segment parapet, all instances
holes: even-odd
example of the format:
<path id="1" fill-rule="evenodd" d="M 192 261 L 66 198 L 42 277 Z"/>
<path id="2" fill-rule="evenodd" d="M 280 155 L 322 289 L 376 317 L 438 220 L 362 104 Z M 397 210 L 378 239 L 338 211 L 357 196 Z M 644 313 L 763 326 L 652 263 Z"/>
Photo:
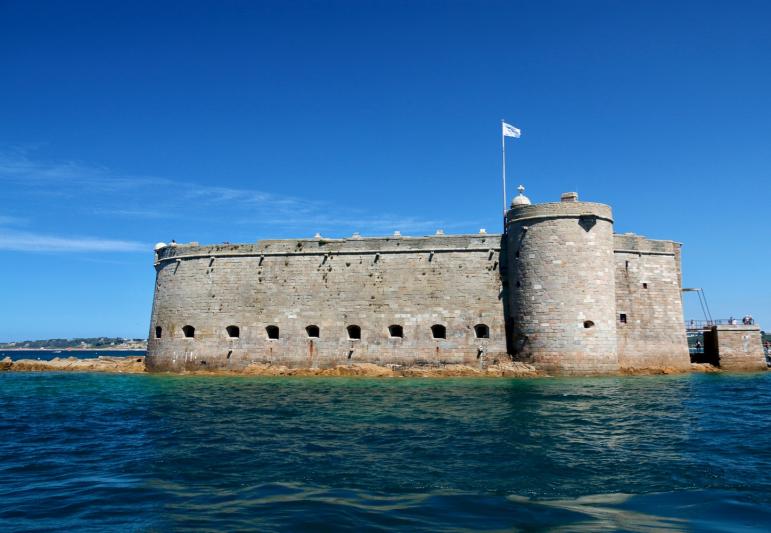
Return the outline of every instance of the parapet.
<path id="1" fill-rule="evenodd" d="M 611 207 L 605 204 L 590 202 L 568 201 L 561 202 L 551 202 L 528 205 L 512 205 L 506 216 L 507 224 L 517 221 L 546 219 L 553 218 L 574 218 L 591 217 L 613 222 Z"/>
<path id="2" fill-rule="evenodd" d="M 161 263 L 171 260 L 205 257 L 265 256 L 337 255 L 386 254 L 412 253 L 421 251 L 438 253 L 480 251 L 499 251 L 501 234 L 480 233 L 472 234 L 446 235 L 442 234 L 418 237 L 410 237 L 398 235 L 385 237 L 356 237 L 337 239 L 320 237 L 305 239 L 262 240 L 255 243 L 202 245 L 196 243 L 168 246 L 156 251 L 156 263 Z"/>
<path id="3" fill-rule="evenodd" d="M 676 255 L 682 245 L 678 242 L 669 240 L 656 240 L 647 238 L 643 236 L 630 233 L 624 234 L 614 234 L 614 251 L 617 253 L 630 253 L 656 255 Z"/>

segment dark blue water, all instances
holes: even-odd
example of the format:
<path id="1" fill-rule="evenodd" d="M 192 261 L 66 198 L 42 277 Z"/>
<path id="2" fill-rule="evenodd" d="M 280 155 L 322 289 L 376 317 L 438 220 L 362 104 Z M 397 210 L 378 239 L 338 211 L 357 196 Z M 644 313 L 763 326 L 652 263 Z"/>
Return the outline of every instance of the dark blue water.
<path id="1" fill-rule="evenodd" d="M 766 531 L 771 529 L 771 374 L 577 379 L 290 379 L 45 373 L 3 373 L 0 382 L 0 530 L 210 530 L 429 531 L 539 529 L 648 531 L 653 529 Z"/>
<path id="2" fill-rule="evenodd" d="M 105 350 L 0 350 L 0 359 L 7 356 L 14 360 L 24 359 L 43 360 L 50 360 L 56 358 L 76 357 L 80 359 L 95 358 L 101 356 L 116 356 L 120 357 L 127 356 L 146 356 L 146 350 L 111 350 L 107 349 Z"/>

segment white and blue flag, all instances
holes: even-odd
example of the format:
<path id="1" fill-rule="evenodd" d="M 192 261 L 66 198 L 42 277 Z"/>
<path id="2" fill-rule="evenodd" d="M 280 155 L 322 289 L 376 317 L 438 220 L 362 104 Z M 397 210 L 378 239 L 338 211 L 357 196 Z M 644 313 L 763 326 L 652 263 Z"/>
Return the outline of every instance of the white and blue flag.
<path id="1" fill-rule="evenodd" d="M 513 126 L 502 121 L 502 130 L 503 136 L 508 137 L 520 138 L 521 134 L 521 130 Z"/>

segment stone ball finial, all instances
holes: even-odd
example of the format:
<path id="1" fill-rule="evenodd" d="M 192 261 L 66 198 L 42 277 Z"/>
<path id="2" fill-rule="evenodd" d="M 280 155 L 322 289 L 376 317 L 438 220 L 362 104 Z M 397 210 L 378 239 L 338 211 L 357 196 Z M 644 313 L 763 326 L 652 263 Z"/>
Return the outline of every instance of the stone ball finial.
<path id="1" fill-rule="evenodd" d="M 517 189 L 519 193 L 512 201 L 511 206 L 527 205 L 531 205 L 531 201 L 528 197 L 524 196 L 525 187 L 523 185 L 519 185 Z"/>

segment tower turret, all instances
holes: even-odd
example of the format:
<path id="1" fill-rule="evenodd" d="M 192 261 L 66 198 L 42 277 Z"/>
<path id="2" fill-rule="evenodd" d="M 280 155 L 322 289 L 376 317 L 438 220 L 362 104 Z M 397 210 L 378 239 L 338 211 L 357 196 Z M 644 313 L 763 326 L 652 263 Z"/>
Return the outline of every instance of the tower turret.
<path id="1" fill-rule="evenodd" d="M 532 363 L 547 371 L 566 374 L 586 374 L 618 371 L 618 363 L 615 315 L 616 311 L 613 227 L 612 213 L 609 206 L 597 203 L 580 202 L 576 193 L 565 193 L 560 202 L 535 204 L 515 199 L 506 215 L 506 232 L 508 300 L 507 326 L 509 351 L 516 360 Z"/>

